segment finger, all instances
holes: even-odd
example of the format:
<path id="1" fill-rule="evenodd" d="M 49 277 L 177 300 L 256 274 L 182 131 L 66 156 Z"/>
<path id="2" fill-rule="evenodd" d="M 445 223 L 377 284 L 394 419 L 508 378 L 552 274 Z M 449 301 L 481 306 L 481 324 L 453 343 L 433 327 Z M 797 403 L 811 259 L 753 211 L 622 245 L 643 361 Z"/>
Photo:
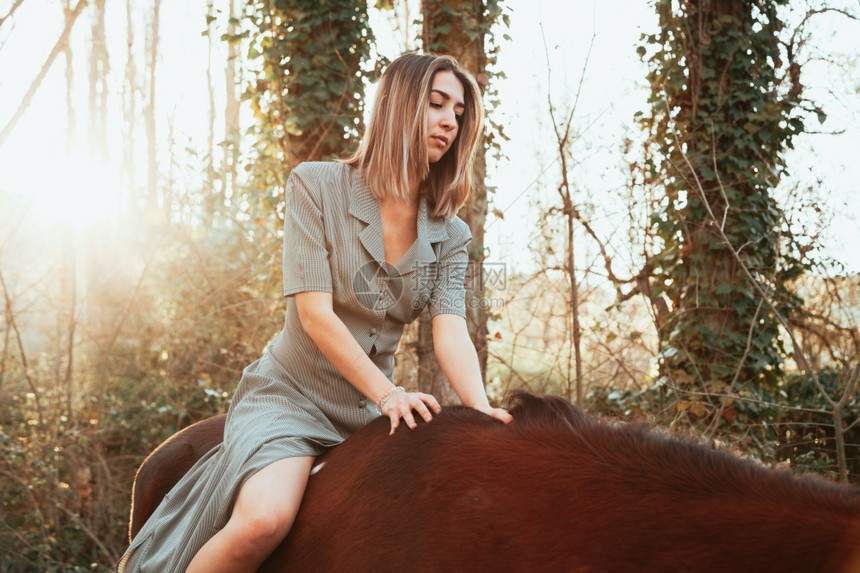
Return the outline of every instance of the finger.
<path id="1" fill-rule="evenodd" d="M 505 423 L 510 423 L 513 419 L 513 417 L 508 411 L 501 408 L 494 408 L 490 415 L 495 418 Z"/>
<path id="2" fill-rule="evenodd" d="M 396 411 L 392 411 L 389 415 L 390 420 L 391 424 L 391 427 L 389 435 L 393 435 L 395 431 L 399 424 L 400 417 Z"/>
<path id="3" fill-rule="evenodd" d="M 441 406 L 434 396 L 429 396 L 429 403 L 434 412 L 434 413 L 439 414 L 441 411 Z"/>
<path id="4" fill-rule="evenodd" d="M 413 429 L 417 427 L 417 424 L 414 419 L 411 408 L 407 403 L 402 410 L 402 417 L 405 422 L 410 429 Z"/>
<path id="5" fill-rule="evenodd" d="M 433 412 L 437 414 L 441 412 L 441 407 L 435 397 L 431 395 L 422 393 L 418 393 L 419 397 L 423 403 L 427 404 Z"/>
<path id="6" fill-rule="evenodd" d="M 430 422 L 432 419 L 432 415 L 427 407 L 424 402 L 417 399 L 413 409 L 417 411 L 426 422 Z"/>

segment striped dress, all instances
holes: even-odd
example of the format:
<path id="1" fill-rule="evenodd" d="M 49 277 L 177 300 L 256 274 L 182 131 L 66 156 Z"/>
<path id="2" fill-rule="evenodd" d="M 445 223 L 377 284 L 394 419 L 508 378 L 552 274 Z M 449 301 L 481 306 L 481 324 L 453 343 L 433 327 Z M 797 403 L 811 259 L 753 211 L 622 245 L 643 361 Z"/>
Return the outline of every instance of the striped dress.
<path id="1" fill-rule="evenodd" d="M 196 552 L 226 523 L 239 488 L 251 475 L 277 460 L 297 456 L 317 456 L 381 414 L 376 407 L 340 375 L 301 328 L 293 295 L 305 291 L 332 292 L 334 310 L 373 362 L 392 380 L 395 352 L 405 324 L 413 321 L 427 305 L 433 316 L 444 312 L 465 316 L 465 279 L 470 229 L 460 218 L 433 218 L 423 197 L 419 208 L 416 241 L 396 265 L 386 265 L 379 204 L 356 169 L 340 163 L 302 163 L 291 172 L 287 188 L 283 264 L 286 311 L 284 327 L 261 358 L 246 368 L 231 402 L 222 444 L 209 451 L 169 492 L 129 546 L 118 565 L 117 572 L 184 572 Z"/>

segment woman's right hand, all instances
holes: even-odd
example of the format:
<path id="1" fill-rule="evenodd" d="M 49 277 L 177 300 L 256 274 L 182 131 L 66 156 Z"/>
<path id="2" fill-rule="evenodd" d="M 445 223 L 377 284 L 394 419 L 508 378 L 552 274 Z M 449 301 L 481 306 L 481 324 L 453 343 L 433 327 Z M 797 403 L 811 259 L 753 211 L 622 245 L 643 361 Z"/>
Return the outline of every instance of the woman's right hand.
<path id="1" fill-rule="evenodd" d="M 413 410 L 419 414 L 426 422 L 431 422 L 433 413 L 437 414 L 441 411 L 441 407 L 434 396 L 419 392 L 396 391 L 386 399 L 381 410 L 382 414 L 388 417 L 391 423 L 391 430 L 389 435 L 392 435 L 400 423 L 401 417 L 411 430 L 418 426 L 413 415 Z"/>

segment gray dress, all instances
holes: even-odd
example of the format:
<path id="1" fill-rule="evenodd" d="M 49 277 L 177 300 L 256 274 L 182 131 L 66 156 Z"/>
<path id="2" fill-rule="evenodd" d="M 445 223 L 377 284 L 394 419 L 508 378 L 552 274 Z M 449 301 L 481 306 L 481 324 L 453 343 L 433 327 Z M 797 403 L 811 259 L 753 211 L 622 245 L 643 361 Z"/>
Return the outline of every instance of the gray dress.
<path id="1" fill-rule="evenodd" d="M 116 569 L 121 572 L 183 572 L 201 546 L 227 523 L 235 497 L 243 483 L 254 473 L 277 460 L 297 456 L 317 456 L 381 414 L 376 407 L 340 375 L 301 328 L 293 295 L 305 291 L 332 292 L 334 310 L 373 362 L 392 380 L 394 354 L 405 324 L 413 321 L 428 304 L 433 316 L 445 312 L 465 316 L 465 278 L 470 230 L 462 220 L 431 217 L 425 199 L 420 200 L 416 241 L 395 267 L 386 265 L 379 205 L 357 170 L 341 163 L 303 163 L 293 170 L 288 181 L 284 241 L 283 269 L 286 312 L 284 327 L 261 358 L 246 368 L 231 402 L 222 444 L 209 451 L 170 491 L 134 539 Z"/>

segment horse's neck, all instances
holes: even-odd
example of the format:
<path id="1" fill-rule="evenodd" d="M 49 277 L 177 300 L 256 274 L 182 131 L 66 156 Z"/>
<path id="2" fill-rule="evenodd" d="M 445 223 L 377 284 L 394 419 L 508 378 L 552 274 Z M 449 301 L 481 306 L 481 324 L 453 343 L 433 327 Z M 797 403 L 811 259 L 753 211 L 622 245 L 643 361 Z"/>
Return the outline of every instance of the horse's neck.
<path id="1" fill-rule="evenodd" d="M 853 544 L 856 548 L 853 554 L 846 563 L 844 569 L 841 573 L 860 573 L 860 523 L 853 532 L 853 536 L 848 538 L 855 540 Z"/>

